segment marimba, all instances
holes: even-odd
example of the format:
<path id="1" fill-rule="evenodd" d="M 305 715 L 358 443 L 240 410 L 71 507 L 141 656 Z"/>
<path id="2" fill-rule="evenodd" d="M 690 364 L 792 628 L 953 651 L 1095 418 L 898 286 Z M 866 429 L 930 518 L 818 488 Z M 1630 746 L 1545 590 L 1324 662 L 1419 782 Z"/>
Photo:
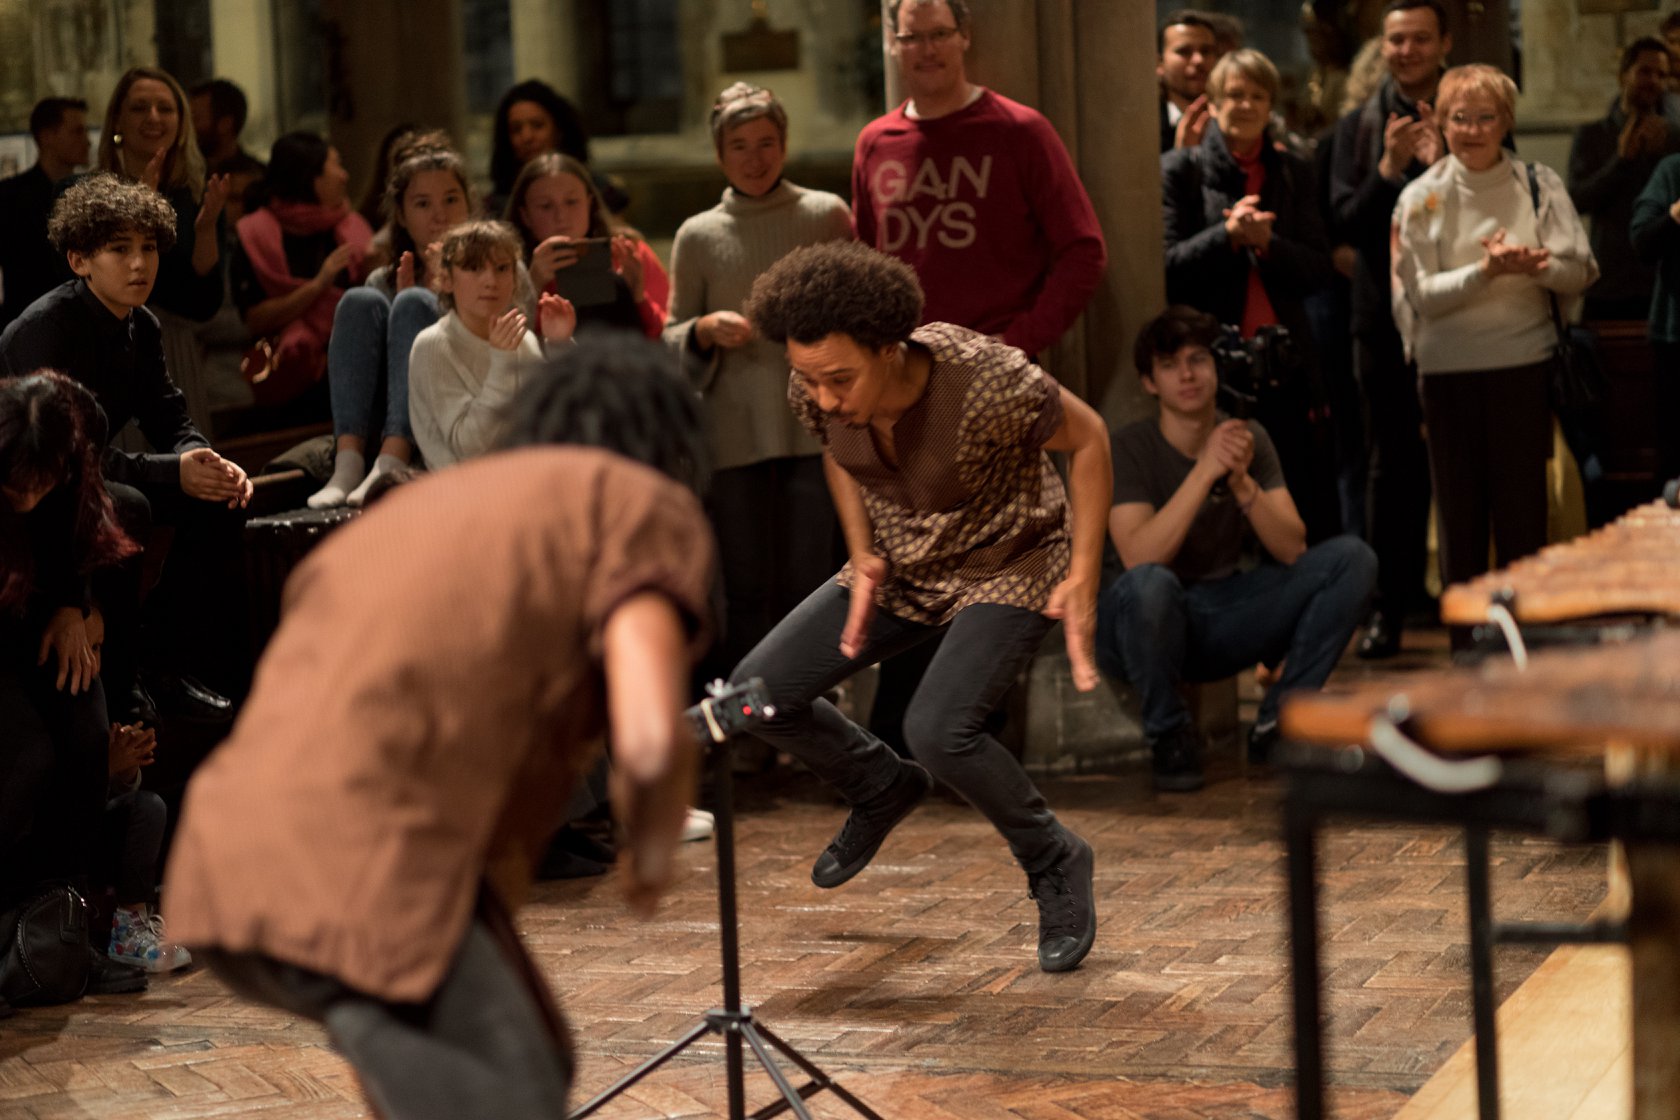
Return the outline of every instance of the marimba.
<path id="1" fill-rule="evenodd" d="M 1496 606 L 1505 606 L 1519 624 L 1557 624 L 1610 616 L 1680 616 L 1680 512 L 1659 501 L 1635 508 L 1612 523 L 1576 539 L 1550 546 L 1506 567 L 1447 589 L 1440 602 L 1443 623 L 1468 627 L 1493 620 Z"/>
<path id="2" fill-rule="evenodd" d="M 1487 875 L 1487 840 L 1490 829 L 1532 832 L 1570 841 L 1621 840 L 1628 849 L 1633 902 L 1625 932 L 1634 966 L 1636 1120 L 1680 1115 L 1680 847 L 1680 779 L 1661 773 L 1613 785 L 1596 762 L 1607 747 L 1622 743 L 1663 759 L 1680 757 L 1680 632 L 1658 629 L 1639 641 L 1538 653 L 1523 668 L 1503 659 L 1341 693 L 1297 694 L 1282 709 L 1287 783 L 1284 806 L 1291 914 L 1299 1106 L 1301 1120 L 1323 1117 L 1315 847 L 1319 826 L 1337 816 L 1458 824 L 1465 828 L 1480 1115 L 1486 1120 L 1498 1115 L 1491 960 L 1494 939 Z M 1623 940 L 1621 928 L 1600 927 L 1585 936 L 1544 925 L 1503 930 L 1499 940 L 1553 943 L 1562 940 Z"/>

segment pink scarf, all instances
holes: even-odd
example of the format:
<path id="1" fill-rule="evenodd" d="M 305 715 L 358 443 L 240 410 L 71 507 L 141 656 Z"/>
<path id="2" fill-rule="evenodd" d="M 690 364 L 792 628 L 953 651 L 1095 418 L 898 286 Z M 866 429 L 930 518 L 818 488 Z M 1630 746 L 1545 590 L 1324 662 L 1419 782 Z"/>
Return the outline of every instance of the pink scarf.
<path id="1" fill-rule="evenodd" d="M 336 208 L 277 199 L 241 217 L 235 229 L 261 285 L 271 298 L 287 295 L 307 283 L 310 278 L 295 277 L 288 272 L 283 242 L 283 234 L 306 236 L 332 230 L 338 243 L 359 247 L 349 270 L 353 282 L 363 279 L 362 262 L 373 233 L 368 223 L 345 203 Z M 343 290 L 330 286 L 287 330 L 304 329 L 323 346 L 332 328 L 333 315 Z"/>

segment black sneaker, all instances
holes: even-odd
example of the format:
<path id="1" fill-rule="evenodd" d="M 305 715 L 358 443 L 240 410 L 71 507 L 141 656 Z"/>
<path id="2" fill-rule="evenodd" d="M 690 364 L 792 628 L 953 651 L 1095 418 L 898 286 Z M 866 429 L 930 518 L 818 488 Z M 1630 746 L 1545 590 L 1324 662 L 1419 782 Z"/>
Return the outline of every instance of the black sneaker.
<path id="1" fill-rule="evenodd" d="M 872 859 L 893 827 L 911 811 L 932 786 L 931 776 L 918 764 L 907 761 L 902 763 L 899 775 L 884 793 L 869 801 L 854 806 L 838 833 L 815 862 L 812 872 L 812 883 L 825 889 L 839 886 L 860 872 Z"/>
<path id="2" fill-rule="evenodd" d="M 89 946 L 90 966 L 86 995 L 111 994 L 126 994 L 144 992 L 148 987 L 148 978 L 146 973 L 140 969 L 116 961 Z"/>
<path id="3" fill-rule="evenodd" d="M 1254 724 L 1247 737 L 1247 760 L 1249 765 L 1255 767 L 1264 767 L 1270 765 L 1281 737 L 1278 721 L 1274 720 L 1266 725 Z"/>
<path id="4" fill-rule="evenodd" d="M 1069 845 L 1056 862 L 1043 871 L 1029 875 L 1029 893 L 1037 903 L 1039 911 L 1038 960 L 1042 971 L 1059 972 L 1073 969 L 1085 958 L 1095 942 L 1096 924 L 1092 879 L 1094 858 L 1092 849 L 1083 839 L 1063 829 Z"/>
<path id="5" fill-rule="evenodd" d="M 1185 792 L 1202 788 L 1204 780 L 1200 762 L 1204 738 L 1193 723 L 1187 723 L 1151 742 L 1153 784 L 1158 791 Z"/>

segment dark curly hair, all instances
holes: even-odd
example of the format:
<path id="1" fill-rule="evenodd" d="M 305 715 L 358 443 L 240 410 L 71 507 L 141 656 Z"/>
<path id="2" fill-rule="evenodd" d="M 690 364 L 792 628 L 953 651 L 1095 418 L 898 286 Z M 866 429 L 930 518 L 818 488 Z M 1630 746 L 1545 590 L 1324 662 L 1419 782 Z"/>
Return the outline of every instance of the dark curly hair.
<path id="1" fill-rule="evenodd" d="M 92 394 L 79 383 L 57 371 L 43 370 L 26 376 L 0 380 L 0 485 L 26 487 L 52 485 L 54 492 L 44 501 L 70 504 L 71 555 L 80 574 L 115 563 L 139 550 L 119 527 L 99 466 L 106 441 L 106 422 Z M 0 614 L 23 615 L 34 586 L 35 551 L 23 515 L 15 514 L 6 503 L 0 501 Z"/>
<path id="2" fill-rule="evenodd" d="M 1155 357 L 1171 357 L 1186 345 L 1200 345 L 1211 350 L 1222 334 L 1221 324 L 1214 316 L 1186 305 L 1172 305 L 1142 327 L 1134 344 L 1134 364 L 1140 376 L 1153 376 Z"/>
<path id="3" fill-rule="evenodd" d="M 921 321 L 923 294 L 915 273 L 906 263 L 854 241 L 831 241 L 792 250 L 756 279 L 743 312 L 761 335 L 777 343 L 815 344 L 832 334 L 845 335 L 863 347 L 876 350 L 905 341 Z"/>
<path id="4" fill-rule="evenodd" d="M 175 211 L 163 195 L 137 182 L 124 179 L 108 172 L 96 172 L 79 179 L 61 194 L 54 205 L 47 226 L 48 238 L 58 253 L 75 252 L 92 255 L 120 237 L 136 232 L 156 240 L 160 254 L 168 252 L 176 242 Z"/>
<path id="5" fill-rule="evenodd" d="M 602 330 L 581 336 L 576 344 L 549 361 L 539 374 L 528 379 L 511 404 L 498 449 L 551 444 L 574 444 L 600 447 L 655 468 L 699 493 L 704 489 L 710 462 L 701 431 L 698 401 L 671 349 L 632 331 Z"/>
<path id="6" fill-rule="evenodd" d="M 507 124 L 508 115 L 513 104 L 528 102 L 541 106 L 554 122 L 555 149 L 585 164 L 589 162 L 589 139 L 581 114 L 573 104 L 550 86 L 539 80 L 531 79 L 516 84 L 506 92 L 498 104 L 493 117 L 491 176 L 494 194 L 506 196 L 522 166 L 513 150 Z"/>

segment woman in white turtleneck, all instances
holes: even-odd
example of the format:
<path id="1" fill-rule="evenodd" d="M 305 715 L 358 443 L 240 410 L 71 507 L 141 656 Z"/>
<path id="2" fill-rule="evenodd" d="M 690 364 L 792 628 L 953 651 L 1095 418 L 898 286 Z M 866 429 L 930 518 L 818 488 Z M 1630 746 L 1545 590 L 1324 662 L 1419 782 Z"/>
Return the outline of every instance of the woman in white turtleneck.
<path id="1" fill-rule="evenodd" d="M 710 668 L 724 675 L 787 613 L 833 573 L 838 534 L 818 444 L 802 427 L 787 404 L 789 365 L 782 347 L 759 337 L 740 312 L 755 279 L 793 248 L 853 236 L 847 203 L 832 193 L 802 188 L 784 180 L 788 119 L 784 107 L 768 89 L 738 82 L 719 94 L 710 117 L 717 159 L 728 185 L 719 204 L 686 220 L 676 234 L 671 257 L 671 297 L 664 339 L 685 354 L 704 403 L 703 422 L 714 469 L 707 504 L 717 535 L 728 607 L 724 638 Z"/>
<path id="2" fill-rule="evenodd" d="M 1516 161 L 1503 143 L 1513 124 L 1516 89 L 1511 79 L 1493 67 L 1478 64 L 1451 68 L 1439 81 L 1436 110 L 1449 154 L 1403 190 L 1394 215 L 1393 296 L 1396 323 L 1418 371 L 1439 520 L 1442 579 L 1450 585 L 1488 570 L 1489 526 L 1502 566 L 1546 544 L 1545 466 L 1552 443 L 1547 387 L 1556 335 L 1550 307 L 1555 296 L 1566 319 L 1572 303 L 1599 274 L 1584 229 L 1560 178 L 1548 167 Z M 1530 190 L 1530 166 L 1539 201 Z"/>

